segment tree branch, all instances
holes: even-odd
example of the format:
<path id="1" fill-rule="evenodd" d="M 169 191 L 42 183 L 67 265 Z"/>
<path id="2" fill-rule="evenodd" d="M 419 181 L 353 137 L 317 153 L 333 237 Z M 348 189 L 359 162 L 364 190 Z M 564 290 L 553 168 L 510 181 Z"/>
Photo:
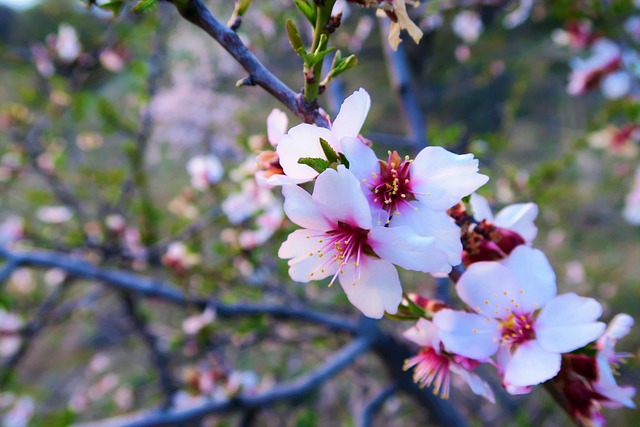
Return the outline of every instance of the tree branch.
<path id="1" fill-rule="evenodd" d="M 365 407 L 363 411 L 361 423 L 361 427 L 373 427 L 374 418 L 377 413 L 382 407 L 389 397 L 390 398 L 397 390 L 397 383 L 393 383 L 381 390 Z"/>
<path id="2" fill-rule="evenodd" d="M 319 126 L 328 127 L 328 120 L 320 114 L 317 105 L 305 102 L 300 95 L 293 91 L 273 74 L 250 52 L 236 33 L 218 21 L 211 13 L 202 0 L 169 0 L 184 18 L 202 29 L 219 43 L 224 49 L 228 51 L 249 74 L 252 83 L 261 87 L 281 102 L 298 117 L 308 123 L 314 123 Z"/>

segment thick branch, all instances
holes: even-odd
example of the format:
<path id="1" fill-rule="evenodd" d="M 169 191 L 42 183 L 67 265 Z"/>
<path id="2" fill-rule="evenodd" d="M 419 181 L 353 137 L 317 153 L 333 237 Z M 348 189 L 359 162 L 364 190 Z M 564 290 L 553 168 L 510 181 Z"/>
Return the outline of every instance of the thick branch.
<path id="1" fill-rule="evenodd" d="M 266 68 L 247 48 L 236 33 L 218 21 L 210 12 L 202 0 L 170 0 L 177 8 L 183 17 L 205 31 L 236 59 L 250 75 L 252 83 L 261 87 L 281 102 L 298 117 L 307 123 L 315 123 L 320 126 L 328 127 L 328 122 L 319 112 L 317 106 L 304 102 L 301 96 L 293 91 Z"/>

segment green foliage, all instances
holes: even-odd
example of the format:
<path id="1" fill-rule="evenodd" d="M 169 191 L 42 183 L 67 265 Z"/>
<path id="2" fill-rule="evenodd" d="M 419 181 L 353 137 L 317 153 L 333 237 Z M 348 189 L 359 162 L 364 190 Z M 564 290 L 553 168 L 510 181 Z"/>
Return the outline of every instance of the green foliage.
<path id="1" fill-rule="evenodd" d="M 136 13 L 144 13 L 148 12 L 152 10 L 157 6 L 158 0 L 139 0 L 137 4 L 134 6 L 132 10 Z"/>
<path id="2" fill-rule="evenodd" d="M 302 13 L 307 19 L 312 26 L 316 24 L 315 23 L 317 18 L 317 12 L 315 4 L 312 0 L 293 0 L 296 6 Z"/>

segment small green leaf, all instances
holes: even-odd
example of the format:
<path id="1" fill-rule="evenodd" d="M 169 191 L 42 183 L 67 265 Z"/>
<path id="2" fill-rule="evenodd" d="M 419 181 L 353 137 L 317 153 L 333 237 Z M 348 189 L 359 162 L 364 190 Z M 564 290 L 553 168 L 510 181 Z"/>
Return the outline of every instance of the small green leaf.
<path id="1" fill-rule="evenodd" d="M 303 49 L 306 53 L 306 49 L 304 47 L 304 43 L 296 26 L 294 22 L 290 19 L 286 21 L 285 26 L 289 41 L 294 50 L 298 53 L 300 49 Z"/>
<path id="2" fill-rule="evenodd" d="M 316 17 L 316 8 L 314 4 L 310 4 L 308 1 L 300 0 L 294 0 L 294 2 L 298 9 L 299 9 L 312 25 L 315 25 Z"/>
<path id="3" fill-rule="evenodd" d="M 338 155 L 331 145 L 324 139 L 323 138 L 319 138 L 320 144 L 324 153 L 327 158 L 328 162 L 331 163 L 337 162 L 339 158 Z"/>
<path id="4" fill-rule="evenodd" d="M 137 4 L 132 8 L 133 12 L 138 13 L 145 13 L 150 11 L 157 6 L 157 4 L 158 0 L 139 0 Z"/>
<path id="5" fill-rule="evenodd" d="M 104 10 L 111 11 L 114 15 L 118 15 L 122 9 L 123 5 L 124 7 L 125 1 L 123 0 L 113 0 L 115 1 L 110 1 L 106 3 L 100 4 L 98 6 L 99 8 Z"/>
<path id="6" fill-rule="evenodd" d="M 339 159 L 341 164 L 345 165 L 345 167 L 349 168 L 350 164 L 348 160 L 344 154 L 343 153 L 339 153 Z"/>
<path id="7" fill-rule="evenodd" d="M 297 163 L 306 165 L 310 167 L 319 173 L 323 172 L 330 167 L 330 162 L 324 159 L 318 158 L 313 158 L 308 157 L 304 158 L 300 158 Z"/>
<path id="8" fill-rule="evenodd" d="M 317 64 L 324 59 L 325 56 L 335 50 L 335 48 L 333 47 L 323 51 L 316 51 L 316 53 L 308 55 L 310 56 L 310 63 L 308 64 L 311 68 Z"/>

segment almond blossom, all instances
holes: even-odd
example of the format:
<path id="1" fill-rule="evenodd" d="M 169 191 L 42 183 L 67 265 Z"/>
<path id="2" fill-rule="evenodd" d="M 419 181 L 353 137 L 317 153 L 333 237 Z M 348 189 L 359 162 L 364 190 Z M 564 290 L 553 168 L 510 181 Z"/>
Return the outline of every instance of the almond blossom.
<path id="1" fill-rule="evenodd" d="M 569 83 L 567 87 L 567 92 L 574 96 L 583 94 L 595 88 L 602 83 L 607 76 L 621 68 L 623 59 L 620 47 L 612 41 L 607 39 L 599 39 L 593 44 L 591 56 L 585 59 L 574 58 L 571 65 L 573 70 L 569 77 Z"/>
<path id="2" fill-rule="evenodd" d="M 289 260 L 289 274 L 294 281 L 303 282 L 331 277 L 330 286 L 338 278 L 351 303 L 369 317 L 381 318 L 385 311 L 395 314 L 402 299 L 401 285 L 394 264 L 406 269 L 427 272 L 447 272 L 451 270 L 446 255 L 435 247 L 435 238 L 417 235 L 408 227 L 390 228 L 374 225 L 367 200 L 362 192 L 359 181 L 344 165 L 339 165 L 337 170 L 328 169 L 318 176 L 312 195 L 297 186 L 283 186 L 285 201 L 284 210 L 291 221 L 304 228 L 290 234 L 279 250 L 279 257 Z"/>
<path id="3" fill-rule="evenodd" d="M 433 320 L 438 330 L 438 334 L 447 349 L 457 354 L 474 359 L 485 359 L 498 353 L 499 369 L 504 372 L 504 383 L 514 387 L 525 387 L 541 383 L 555 376 L 560 371 L 562 354 L 578 349 L 600 337 L 604 331 L 604 324 L 595 320 L 602 314 L 602 307 L 596 300 L 571 293 L 556 296 L 555 275 L 543 252 L 526 246 L 522 245 L 515 248 L 509 257 L 500 262 L 478 262 L 471 265 L 461 277 L 456 287 L 458 295 L 475 313 L 469 313 L 445 309 L 436 313 Z"/>
<path id="4" fill-rule="evenodd" d="M 437 334 L 436 327 L 428 320 L 421 318 L 416 325 L 404 332 L 404 337 L 422 347 L 419 353 L 405 362 L 405 370 L 414 367 L 414 381 L 425 386 L 433 386 L 433 392 L 445 399 L 449 398 L 451 372 L 462 377 L 468 384 L 474 393 L 484 397 L 495 404 L 494 393 L 486 382 L 470 371 L 474 369 L 479 365 L 478 361 L 450 353 L 446 350 Z"/>
<path id="5" fill-rule="evenodd" d="M 373 150 L 356 138 L 344 138 L 343 143 L 344 152 L 350 163 L 349 168 L 360 181 L 378 226 L 388 223 L 391 227 L 407 226 L 421 235 L 434 237 L 437 247 L 446 253 L 451 265 L 460 264 L 462 248 L 459 236 L 459 229 L 448 216 L 446 209 L 454 205 L 488 181 L 488 177 L 478 173 L 478 160 L 474 159 L 472 154 L 458 155 L 439 147 L 426 147 L 412 160 L 407 156 L 403 158 L 396 152 L 389 152 L 387 162 L 378 160 Z"/>
<path id="6" fill-rule="evenodd" d="M 216 156 L 211 154 L 207 155 L 199 155 L 191 158 L 187 164 L 187 170 L 191 178 L 191 185 L 198 190 L 203 191 L 207 189 L 212 184 L 219 182 L 223 175 L 224 171 L 222 164 Z"/>
<path id="7" fill-rule="evenodd" d="M 346 137 L 354 138 L 358 136 L 371 105 L 369 94 L 361 88 L 350 96 L 344 101 L 336 118 L 329 129 L 304 123 L 291 128 L 280 140 L 277 146 L 277 151 L 282 169 L 286 177 L 284 180 L 277 181 L 273 179 L 270 183 L 277 185 L 307 182 L 317 177 L 319 173 L 308 165 L 297 163 L 302 158 L 317 158 L 327 160 L 320 143 L 320 139 L 326 140 L 334 150 L 339 153 L 343 152 L 341 140 Z"/>

